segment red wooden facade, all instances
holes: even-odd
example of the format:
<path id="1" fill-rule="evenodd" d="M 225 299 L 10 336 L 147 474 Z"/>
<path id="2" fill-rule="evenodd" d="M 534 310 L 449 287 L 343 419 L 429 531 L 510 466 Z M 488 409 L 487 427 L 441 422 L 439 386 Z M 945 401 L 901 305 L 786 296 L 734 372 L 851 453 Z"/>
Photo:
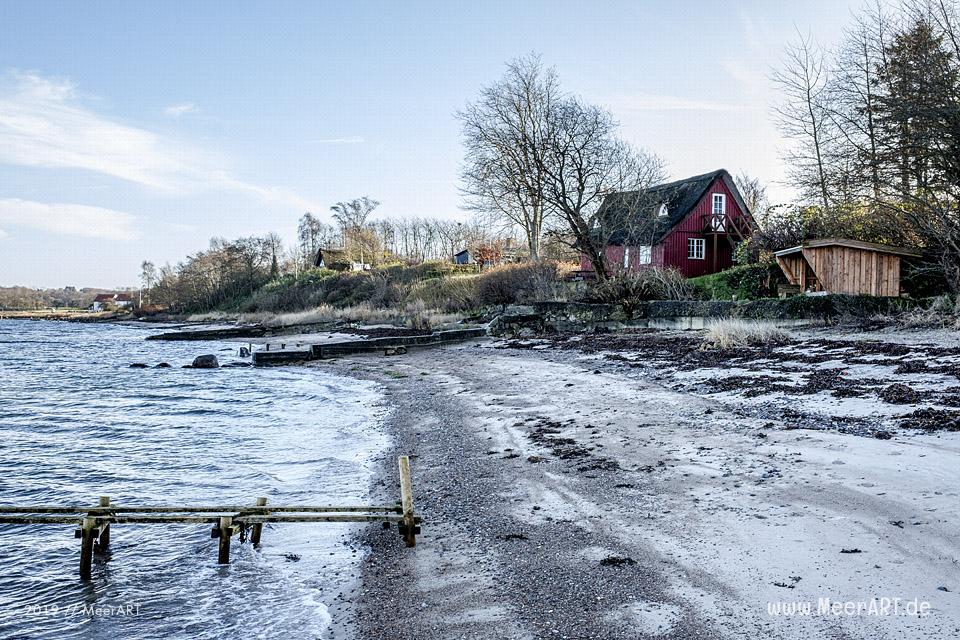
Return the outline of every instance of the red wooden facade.
<path id="1" fill-rule="evenodd" d="M 719 272 L 733 266 L 734 245 L 749 235 L 752 224 L 750 213 L 741 205 L 742 200 L 727 172 L 723 172 L 710 183 L 692 209 L 679 220 L 649 249 L 650 263 L 641 263 L 641 257 L 646 251 L 645 247 L 617 244 L 610 244 L 606 250 L 608 269 L 612 272 L 624 270 L 633 271 L 651 267 L 675 268 L 687 278 Z M 723 216 L 713 216 L 713 194 L 724 195 L 725 209 Z M 703 239 L 703 258 L 691 257 L 689 239 Z M 594 269 L 585 254 L 580 256 L 581 270 L 589 272 Z"/>

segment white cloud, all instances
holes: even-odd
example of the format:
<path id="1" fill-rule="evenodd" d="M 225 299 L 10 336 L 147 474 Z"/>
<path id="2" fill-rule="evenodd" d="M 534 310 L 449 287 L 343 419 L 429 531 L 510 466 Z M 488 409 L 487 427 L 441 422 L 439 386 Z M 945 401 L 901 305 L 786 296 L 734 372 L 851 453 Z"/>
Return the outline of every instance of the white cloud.
<path id="1" fill-rule="evenodd" d="M 675 96 L 647 94 L 638 94 L 636 95 L 615 97 L 604 102 L 615 111 L 676 111 L 680 110 L 687 111 L 740 111 L 746 108 L 741 105 L 732 104 L 710 101 L 698 100 Z"/>
<path id="2" fill-rule="evenodd" d="M 14 73 L 6 83 L 0 84 L 0 163 L 33 167 L 87 170 L 174 194 L 220 189 L 252 194 L 266 201 L 291 207 L 300 211 L 323 209 L 296 194 L 284 189 L 248 183 L 234 176 L 223 167 L 227 164 L 223 158 L 181 141 L 177 141 L 143 128 L 131 126 L 103 116 L 84 106 L 78 98 L 73 85 L 67 81 L 25 73 Z"/>
<path id="3" fill-rule="evenodd" d="M 9 235 L 5 230 L 1 229 L 0 230 L 0 240 L 2 240 L 8 237 L 9 237 Z"/>
<path id="4" fill-rule="evenodd" d="M 188 113 L 194 113 L 199 111 L 199 108 L 193 103 L 185 102 L 168 106 L 164 109 L 164 113 L 169 116 L 176 118 L 179 118 Z"/>
<path id="5" fill-rule="evenodd" d="M 12 199 L 0 199 L 0 223 L 10 226 L 26 227 L 56 234 L 116 240 L 131 240 L 139 238 L 139 233 L 134 229 L 135 218 L 132 214 L 99 207 L 68 203 L 44 203 L 11 198 Z M 0 230 L 0 238 L 7 234 Z"/>

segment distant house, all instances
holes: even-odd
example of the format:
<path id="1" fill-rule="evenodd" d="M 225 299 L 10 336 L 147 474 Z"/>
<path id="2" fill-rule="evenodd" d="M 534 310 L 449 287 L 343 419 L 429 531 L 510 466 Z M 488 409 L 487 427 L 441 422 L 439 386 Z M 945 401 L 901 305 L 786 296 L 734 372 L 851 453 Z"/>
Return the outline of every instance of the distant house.
<path id="1" fill-rule="evenodd" d="M 463 265 L 467 265 L 476 263 L 473 256 L 469 249 L 463 249 L 454 255 L 453 260 L 454 264 Z"/>
<path id="2" fill-rule="evenodd" d="M 133 307 L 134 301 L 130 295 L 125 293 L 104 293 L 96 296 L 90 310 L 97 312 L 110 308 L 123 309 L 127 309 Z"/>
<path id="3" fill-rule="evenodd" d="M 319 248 L 315 258 L 314 265 L 319 268 L 324 268 L 339 271 L 365 271 L 371 269 L 371 264 L 356 262 L 350 260 L 345 248 Z"/>
<path id="4" fill-rule="evenodd" d="M 736 245 L 750 236 L 753 226 L 752 216 L 728 171 L 720 170 L 652 187 L 641 192 L 614 193 L 606 196 L 598 216 L 619 221 L 607 241 L 606 258 L 610 271 L 634 271 L 652 267 L 676 267 L 686 278 L 714 273 L 732 267 Z M 593 267 L 586 254 L 580 254 L 581 271 L 592 272 Z"/>
<path id="5" fill-rule="evenodd" d="M 901 294 L 901 258 L 918 258 L 920 253 L 907 249 L 846 239 L 829 238 L 808 241 L 799 246 L 776 252 L 775 257 L 781 269 L 796 293 L 831 293 L 896 297 Z"/>

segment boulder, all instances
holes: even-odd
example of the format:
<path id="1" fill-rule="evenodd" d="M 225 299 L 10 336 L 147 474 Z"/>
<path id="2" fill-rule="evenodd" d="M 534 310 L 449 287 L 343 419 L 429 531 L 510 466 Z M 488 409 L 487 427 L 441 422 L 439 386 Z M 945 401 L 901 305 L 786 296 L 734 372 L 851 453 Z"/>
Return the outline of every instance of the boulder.
<path id="1" fill-rule="evenodd" d="M 128 368 L 137 368 L 141 369 L 143 368 L 147 368 L 148 365 L 144 363 L 131 363 Z"/>
<path id="2" fill-rule="evenodd" d="M 169 363 L 165 362 L 161 362 L 156 365 L 156 368 L 170 368 L 171 366 Z"/>
<path id="3" fill-rule="evenodd" d="M 219 368 L 219 363 L 217 357 L 212 354 L 204 354 L 196 357 L 192 364 L 193 368 L 211 369 L 215 368 Z"/>

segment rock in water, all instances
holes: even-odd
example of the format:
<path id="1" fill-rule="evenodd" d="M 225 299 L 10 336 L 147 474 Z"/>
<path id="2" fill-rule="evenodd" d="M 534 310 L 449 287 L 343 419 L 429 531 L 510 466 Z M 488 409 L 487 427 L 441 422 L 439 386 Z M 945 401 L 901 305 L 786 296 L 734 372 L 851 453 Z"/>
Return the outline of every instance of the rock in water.
<path id="1" fill-rule="evenodd" d="M 139 368 L 137 369 L 147 368 L 148 365 L 144 363 L 131 363 L 128 368 Z"/>
<path id="2" fill-rule="evenodd" d="M 192 368 L 197 368 L 210 369 L 219 367 L 219 363 L 217 357 L 211 354 L 196 356 L 192 364 Z"/>

